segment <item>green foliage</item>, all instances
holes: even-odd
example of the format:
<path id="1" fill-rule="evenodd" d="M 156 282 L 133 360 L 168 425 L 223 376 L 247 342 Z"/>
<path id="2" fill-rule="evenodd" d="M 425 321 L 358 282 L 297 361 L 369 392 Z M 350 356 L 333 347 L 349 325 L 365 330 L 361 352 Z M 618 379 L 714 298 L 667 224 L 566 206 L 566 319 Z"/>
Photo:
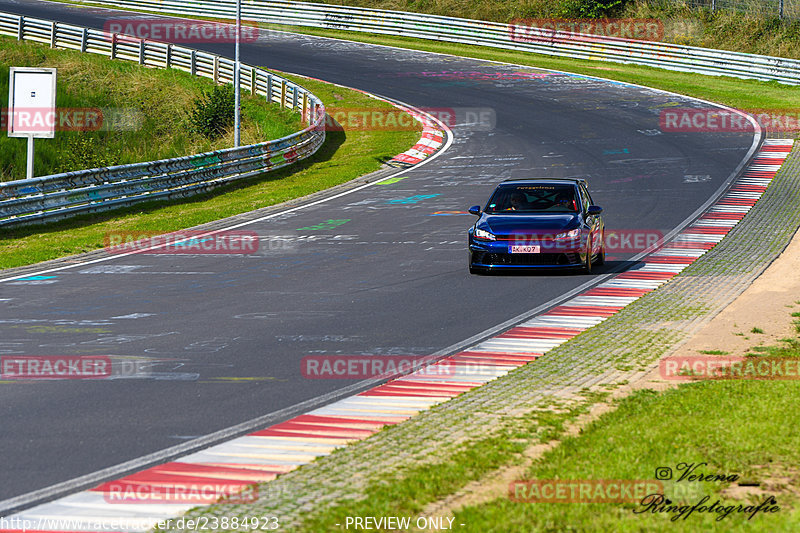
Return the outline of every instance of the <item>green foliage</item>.
<path id="1" fill-rule="evenodd" d="M 69 139 L 67 143 L 67 148 L 59 172 L 65 172 L 80 169 L 97 168 L 116 165 L 119 164 L 123 154 L 119 148 L 112 148 L 103 143 L 97 136 L 83 135 L 78 135 Z"/>
<path id="2" fill-rule="evenodd" d="M 577 18 L 600 19 L 615 16 L 623 9 L 627 0 L 566 0 L 562 6 L 563 12 L 562 16 L 570 18 Z"/>
<path id="3" fill-rule="evenodd" d="M 419 137 L 419 131 L 354 130 L 346 132 L 328 132 L 325 143 L 313 157 L 296 165 L 221 187 L 210 193 L 185 199 L 147 202 L 109 212 L 83 215 L 43 226 L 33 225 L 4 229 L 0 238 L 0 268 L 10 268 L 102 248 L 109 231 L 141 231 L 157 234 L 179 230 L 305 196 L 377 170 L 383 161 L 413 145 Z M 267 106 L 263 97 L 250 98 L 249 93 L 242 98 L 242 116 L 250 121 L 252 141 L 279 138 L 299 129 L 298 114 L 277 110 L 277 106 Z M 394 109 L 390 104 L 376 101 L 363 94 L 313 80 L 290 77 L 327 102 L 336 102 L 345 108 L 365 108 Z M 158 115 L 146 121 L 146 125 L 162 120 L 181 119 L 170 128 L 176 134 L 186 134 L 187 110 L 199 90 L 181 104 L 182 112 Z M 120 137 L 127 132 L 112 132 L 107 136 L 100 132 L 97 147 L 103 146 L 101 153 L 111 157 Z M 10 147 L 20 152 L 21 173 L 25 170 L 25 139 L 7 138 L 8 145 L 0 144 L 0 155 Z M 132 132 L 145 144 L 165 143 L 153 134 L 152 129 Z M 66 140 L 66 135 L 57 134 L 56 139 L 46 139 L 37 145 L 37 152 L 43 152 L 48 141 Z M 208 148 L 230 146 L 228 136 Z M 247 140 L 248 120 L 243 124 L 242 141 Z M 198 153 L 194 145 L 181 153 Z M 104 105 L 119 107 L 119 103 L 110 102 Z M 115 64 L 99 56 L 107 64 Z M 158 73 L 154 68 L 145 70 Z M 0 169 L 4 169 L 1 157 Z"/>
<path id="4" fill-rule="evenodd" d="M 54 138 L 36 140 L 34 175 L 41 176 L 109 165 L 126 164 L 188 155 L 229 147 L 232 143 L 232 134 L 212 140 L 192 132 L 187 123 L 193 100 L 215 86 L 211 80 L 195 77 L 176 69 L 150 69 L 128 61 L 110 61 L 102 55 L 84 54 L 71 50 L 52 49 L 39 43 L 19 42 L 14 38 L 0 37 L 0 95 L 8 95 L 9 65 L 58 68 L 56 106 L 66 112 L 86 110 L 102 111 L 103 121 L 98 130 L 77 131 L 68 127 L 57 129 Z M 267 103 L 264 98 L 251 96 L 249 92 L 243 95 L 241 140 L 244 145 L 282 137 L 303 128 L 299 115 Z M 9 138 L 4 132 L 0 137 L 0 181 L 24 179 L 27 159 L 27 140 L 20 138 Z"/>
<path id="5" fill-rule="evenodd" d="M 211 140 L 218 138 L 225 134 L 227 129 L 234 125 L 235 97 L 233 87 L 229 84 L 214 87 L 209 91 L 203 90 L 202 95 L 194 99 L 189 120 L 193 131 Z"/>

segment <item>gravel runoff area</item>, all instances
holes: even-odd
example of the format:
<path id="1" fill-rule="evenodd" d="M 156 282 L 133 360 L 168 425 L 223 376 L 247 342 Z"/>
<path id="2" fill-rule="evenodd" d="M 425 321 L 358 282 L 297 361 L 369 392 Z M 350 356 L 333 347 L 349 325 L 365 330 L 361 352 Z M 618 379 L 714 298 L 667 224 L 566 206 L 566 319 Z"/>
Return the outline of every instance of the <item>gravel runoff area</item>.
<path id="1" fill-rule="evenodd" d="M 427 410 L 396 426 L 389 427 L 364 440 L 353 443 L 260 487 L 258 500 L 251 503 L 219 505 L 195 510 L 185 516 L 278 516 L 282 530 L 302 531 L 303 518 L 328 506 L 367 496 L 364 490 L 370 482 L 385 476 L 402 477 L 403 468 L 443 461 L 468 441 L 528 423 L 532 412 L 556 405 L 560 409 L 587 403 L 587 391 L 608 391 L 647 376 L 658 364 L 658 360 L 670 354 L 744 291 L 786 247 L 800 224 L 800 155 L 795 147 L 759 202 L 723 241 L 666 284 L 629 305 L 614 316 L 550 351 L 539 359 L 485 385 Z"/>

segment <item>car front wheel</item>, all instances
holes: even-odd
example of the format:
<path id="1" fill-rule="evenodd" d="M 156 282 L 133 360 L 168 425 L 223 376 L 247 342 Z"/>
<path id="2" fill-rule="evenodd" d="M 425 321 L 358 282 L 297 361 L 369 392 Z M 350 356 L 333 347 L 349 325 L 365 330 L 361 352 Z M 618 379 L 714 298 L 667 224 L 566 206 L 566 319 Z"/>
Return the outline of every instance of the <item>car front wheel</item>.
<path id="1" fill-rule="evenodd" d="M 590 237 L 587 243 L 587 247 L 586 251 L 584 264 L 583 269 L 585 273 L 590 274 L 592 270 L 592 241 Z"/>
<path id="2" fill-rule="evenodd" d="M 606 256 L 605 246 L 604 243 L 601 247 L 599 252 L 595 263 L 598 265 L 604 265 Z"/>

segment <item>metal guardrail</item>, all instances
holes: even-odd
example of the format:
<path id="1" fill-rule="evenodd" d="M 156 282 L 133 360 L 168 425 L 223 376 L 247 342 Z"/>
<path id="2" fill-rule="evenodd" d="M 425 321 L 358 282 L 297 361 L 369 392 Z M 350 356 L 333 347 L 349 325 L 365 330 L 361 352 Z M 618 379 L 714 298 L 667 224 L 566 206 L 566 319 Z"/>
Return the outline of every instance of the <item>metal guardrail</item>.
<path id="1" fill-rule="evenodd" d="M 148 200 L 177 198 L 208 191 L 227 182 L 256 175 L 292 164 L 315 153 L 325 140 L 325 107 L 317 97 L 302 87 L 259 68 L 241 64 L 241 87 L 255 94 L 264 95 L 268 101 L 300 112 L 309 126 L 303 130 L 283 138 L 252 145 L 163 160 L 84 170 L 0 183 L 0 226 L 56 220 L 77 214 L 105 210 Z M 111 58 L 135 61 L 144 66 L 178 69 L 222 83 L 233 81 L 234 61 L 212 54 L 170 44 L 130 38 L 76 26 L 0 12 L 0 34 L 47 44 L 54 48 L 64 48 L 105 55 Z"/>
<path id="2" fill-rule="evenodd" d="M 543 31 L 535 32 L 517 25 L 403 12 L 280 0 L 244 0 L 241 15 L 246 19 L 260 22 L 413 37 L 584 59 L 600 60 L 645 65 L 671 70 L 763 80 L 773 80 L 789 84 L 800 84 L 800 61 L 782 58 L 655 42 L 600 36 L 578 35 L 566 32 Z M 196 2 L 181 0 L 110 0 L 106 1 L 72 0 L 77 3 L 117 7 L 202 17 L 234 18 L 235 0 L 215 0 L 211 2 Z"/>
<path id="3" fill-rule="evenodd" d="M 796 0 L 682 0 L 678 3 L 674 0 L 649 0 L 649 3 L 664 6 L 673 6 L 678 5 L 709 10 L 713 12 L 724 11 L 738 12 L 748 15 L 766 18 L 776 18 L 794 20 L 800 19 L 800 3 Z"/>

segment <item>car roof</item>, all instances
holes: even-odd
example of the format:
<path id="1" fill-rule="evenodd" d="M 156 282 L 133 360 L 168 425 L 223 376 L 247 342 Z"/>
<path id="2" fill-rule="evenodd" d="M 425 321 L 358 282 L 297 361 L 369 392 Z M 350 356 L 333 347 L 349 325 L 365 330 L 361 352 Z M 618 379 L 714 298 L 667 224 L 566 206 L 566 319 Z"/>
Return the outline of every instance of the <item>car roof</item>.
<path id="1" fill-rule="evenodd" d="M 544 177 L 532 177 L 530 178 L 517 178 L 507 179 L 501 182 L 501 185 L 528 184 L 536 183 L 541 184 L 541 183 L 558 184 L 570 184 L 574 185 L 580 183 L 586 184 L 586 179 L 575 177 L 564 178 Z"/>

